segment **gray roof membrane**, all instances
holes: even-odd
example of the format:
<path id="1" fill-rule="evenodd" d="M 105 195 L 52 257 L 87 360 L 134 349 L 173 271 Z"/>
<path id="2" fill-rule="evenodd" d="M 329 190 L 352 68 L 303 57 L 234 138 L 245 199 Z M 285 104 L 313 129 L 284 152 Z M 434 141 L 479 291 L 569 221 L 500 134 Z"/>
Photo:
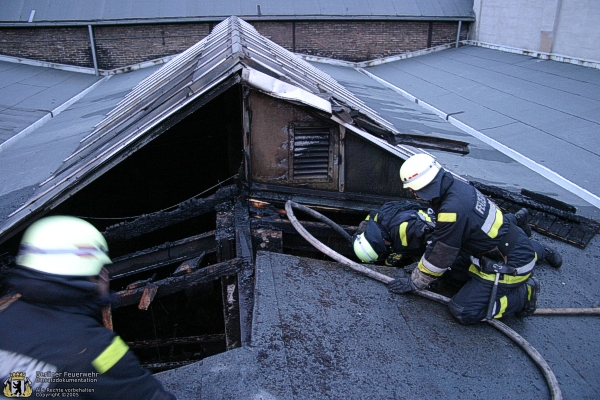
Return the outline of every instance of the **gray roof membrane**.
<path id="1" fill-rule="evenodd" d="M 518 399 L 548 399 L 549 392 L 543 376 L 526 354 L 514 343 L 485 323 L 465 327 L 455 321 L 445 306 L 413 295 L 390 295 L 385 285 L 360 275 L 336 263 L 258 251 L 256 259 L 255 307 L 251 345 L 214 356 L 188 366 L 154 375 L 181 400 L 204 399 L 449 399 L 453 398 Z M 597 379 L 599 342 L 596 333 L 600 326 L 598 317 L 576 317 L 536 316 L 524 319 L 504 318 L 505 322 L 533 345 L 549 363 L 557 377 L 564 398 L 593 399 L 600 395 L 600 383 Z M 541 307 L 599 306 L 599 280 L 588 280 L 589 268 L 595 269 L 588 255 L 598 252 L 598 237 L 584 252 L 563 244 L 558 247 L 570 262 L 559 271 L 542 265 L 537 273 L 544 285 L 539 300 Z M 399 269 L 379 267 L 380 272 L 395 276 L 403 274 Z"/>
<path id="2" fill-rule="evenodd" d="M 102 78 L 91 75 L 65 71 L 49 68 L 45 68 L 0 61 L 0 116 L 0 144 L 6 141 L 43 117 Z"/>
<path id="3" fill-rule="evenodd" d="M 432 112 L 424 109 L 419 105 L 403 97 L 396 92 L 352 68 L 319 63 L 312 64 L 328 73 L 381 115 L 393 123 L 399 132 L 452 139 L 468 142 L 470 151 L 469 155 L 464 155 L 434 150 L 426 150 L 438 159 L 445 167 L 467 179 L 499 187 L 517 193 L 522 189 L 526 189 L 544 194 L 575 206 L 579 215 L 596 219 L 600 218 L 600 210 L 579 197 L 514 160 L 485 143 L 452 125 Z M 553 157 L 569 160 L 569 153 L 562 148 L 553 149 Z M 513 147 L 521 153 L 532 143 L 526 138 Z M 478 113 L 479 107 L 471 101 L 467 112 Z M 386 75 L 381 74 L 384 79 L 394 76 L 393 71 Z M 401 89 L 410 90 L 397 84 Z M 446 90 L 450 93 L 451 87 Z M 457 114 L 457 118 L 463 114 Z M 369 68 L 369 72 L 374 70 Z"/>
<path id="4" fill-rule="evenodd" d="M 368 19 L 396 18 L 417 19 L 474 20 L 473 0 L 370 0 L 366 1 L 348 0 L 330 0 L 326 1 L 308 0 L 291 1 L 271 0 L 254 1 L 226 0 L 215 2 L 202 2 L 191 0 L 175 0 L 167 2 L 156 0 L 99 0 L 91 2 L 84 0 L 4 0 L 0 9 L 0 24 L 27 24 L 33 14 L 33 23 L 96 23 L 143 22 L 171 20 L 221 20 L 233 15 L 255 20 L 284 19 L 313 19 L 317 18 Z"/>
<path id="5" fill-rule="evenodd" d="M 23 138 L 15 141 L 10 147 L 0 153 L 0 220 L 4 221 L 8 215 L 20 207 L 29 196 L 39 189 L 39 183 L 47 179 L 62 165 L 64 160 L 80 145 L 80 140 L 92 132 L 95 125 L 101 121 L 129 91 L 145 77 L 159 68 L 153 67 L 113 76 L 99 85 L 65 110 Z M 71 82 L 78 82 L 78 78 L 91 76 L 75 73 L 67 73 L 67 75 L 74 74 L 79 77 L 65 80 L 55 89 L 59 93 L 70 91 L 74 93 L 80 90 L 78 83 L 71 87 Z M 19 65 L 19 67 L 28 70 L 34 69 L 39 71 L 36 77 L 52 70 L 48 68 Z M 52 92 L 44 92 L 50 102 L 53 97 Z M 40 95 L 40 101 L 46 97 Z M 0 113 L 4 121 L 4 113 Z"/>
<path id="6" fill-rule="evenodd" d="M 547 168 L 596 197 L 600 196 L 600 186 L 594 166 L 600 165 L 600 143 L 596 138 L 600 125 L 600 70 L 552 61 L 545 61 L 526 56 L 470 46 L 464 46 L 457 49 L 451 49 L 368 68 L 369 72 L 377 76 L 447 114 L 455 113 L 452 117 L 505 146 L 518 152 L 539 165 L 540 169 Z M 506 173 L 498 166 L 505 182 L 515 182 L 515 175 Z M 548 182 L 548 188 L 544 192 L 552 196 L 559 196 Z M 587 206 L 576 200 L 575 205 L 582 208 Z M 391 120 L 390 114 L 381 114 Z M 597 210 L 591 210 L 597 219 Z"/>

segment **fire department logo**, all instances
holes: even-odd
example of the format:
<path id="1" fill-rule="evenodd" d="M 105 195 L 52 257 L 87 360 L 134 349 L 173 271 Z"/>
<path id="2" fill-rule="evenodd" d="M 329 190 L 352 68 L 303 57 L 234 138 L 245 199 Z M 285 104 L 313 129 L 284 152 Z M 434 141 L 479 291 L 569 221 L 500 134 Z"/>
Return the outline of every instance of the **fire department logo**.
<path id="1" fill-rule="evenodd" d="M 25 372 L 13 372 L 9 374 L 9 376 L 4 382 L 4 388 L 3 392 L 4 396 L 9 398 L 20 397 L 26 398 L 32 396 L 32 383 L 29 378 L 27 378 Z"/>

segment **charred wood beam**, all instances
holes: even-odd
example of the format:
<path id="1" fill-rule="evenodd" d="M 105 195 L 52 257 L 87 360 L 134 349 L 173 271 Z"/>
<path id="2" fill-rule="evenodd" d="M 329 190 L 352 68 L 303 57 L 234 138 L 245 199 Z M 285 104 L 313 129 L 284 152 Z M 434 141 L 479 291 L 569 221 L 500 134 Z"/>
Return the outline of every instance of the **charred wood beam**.
<path id="1" fill-rule="evenodd" d="M 186 275 L 168 278 L 154 282 L 158 288 L 154 298 L 159 298 L 199 284 L 210 282 L 223 276 L 235 275 L 241 270 L 241 260 L 236 258 L 232 260 L 227 261 L 208 266 Z M 124 290 L 114 294 L 112 304 L 113 308 L 117 308 L 138 303 L 142 297 L 145 288 L 137 288 L 132 290 Z"/>
<path id="2" fill-rule="evenodd" d="M 240 320 L 241 340 L 242 346 L 250 345 L 254 304 L 254 257 L 250 224 L 250 216 L 248 202 L 245 196 L 241 196 L 234 205 L 234 209 L 236 240 L 236 252 L 237 256 L 241 261 L 241 270 L 237 277 Z"/>
<path id="3" fill-rule="evenodd" d="M 171 338 L 152 340 L 137 341 L 131 342 L 126 342 L 130 349 L 135 349 L 151 347 L 163 346 L 179 345 L 208 343 L 224 341 L 226 336 L 223 334 L 207 334 L 205 335 L 191 336 L 187 337 Z"/>
<path id="4" fill-rule="evenodd" d="M 221 286 L 223 302 L 223 308 L 225 327 L 226 347 L 227 351 L 237 348 L 241 346 L 241 332 L 240 327 L 239 304 L 237 277 L 235 276 L 225 276 L 221 278 Z"/>
<path id="5" fill-rule="evenodd" d="M 138 309 L 143 310 L 147 310 L 154 298 L 158 290 L 158 286 L 156 284 L 152 283 L 148 283 L 144 288 L 144 290 L 142 294 L 142 296 L 138 305 Z"/>
<path id="6" fill-rule="evenodd" d="M 223 311 L 225 327 L 226 349 L 231 350 L 241 346 L 240 318 L 239 313 L 239 303 L 236 276 L 223 276 L 221 279 L 221 291 L 223 303 Z M 235 227 L 233 207 L 231 204 L 225 203 L 217 206 L 216 227 L 215 236 L 217 243 L 217 257 L 218 261 L 222 262 L 233 258 L 235 251 Z"/>
<path id="7" fill-rule="evenodd" d="M 378 209 L 382 205 L 387 202 L 392 201 L 402 200 L 403 198 L 396 196 L 384 196 L 358 193 L 330 191 L 297 187 L 291 187 L 257 183 L 253 183 L 250 192 L 250 197 L 283 205 L 289 200 L 306 205 L 314 205 L 339 208 L 348 213 L 354 213 L 362 215 L 366 215 L 372 210 Z M 405 200 L 415 201 L 414 197 L 409 198 L 406 196 Z M 428 204 L 422 203 L 423 207 L 427 208 Z"/>
<path id="8" fill-rule="evenodd" d="M 283 240 L 282 244 L 283 248 L 288 249 L 304 251 L 315 251 L 314 247 L 301 237 L 291 223 L 287 220 L 252 219 L 251 224 L 254 235 L 258 235 L 262 230 L 276 229 L 283 233 Z M 326 224 L 320 222 L 304 221 L 300 221 L 302 225 L 310 233 L 335 251 L 345 256 L 353 258 L 355 255 L 351 246 L 343 237 Z M 357 226 L 340 225 L 346 232 L 351 235 L 356 231 Z M 257 250 L 264 250 L 257 247 Z"/>
<path id="9" fill-rule="evenodd" d="M 228 200 L 232 201 L 239 191 L 236 185 L 230 185 L 219 189 L 214 195 L 204 198 L 188 200 L 178 205 L 176 209 L 172 211 L 161 211 L 145 215 L 138 218 L 133 221 L 122 223 L 108 227 L 103 233 L 108 243 L 120 242 L 140 236 L 160 229 L 165 228 L 204 214 L 213 211 L 216 205 Z"/>
<path id="10" fill-rule="evenodd" d="M 187 274 L 191 273 L 199 268 L 202 261 L 206 253 L 203 251 L 201 255 L 195 258 L 185 261 L 180 265 L 178 267 L 173 274 L 173 276 L 178 276 Z"/>
<path id="11" fill-rule="evenodd" d="M 281 231 L 285 234 L 297 234 L 297 232 L 289 220 L 285 220 L 251 219 L 251 226 L 253 230 L 262 229 L 276 229 Z M 341 234 L 336 233 L 330 226 L 322 222 L 304 221 L 299 222 L 314 236 L 318 238 L 339 237 L 341 238 Z M 353 235 L 357 228 L 356 226 L 340 225 L 349 235 Z"/>
<path id="12" fill-rule="evenodd" d="M 172 263 L 185 261 L 201 255 L 205 252 L 216 252 L 215 231 L 211 231 L 205 233 L 170 243 L 166 243 L 155 247 L 131 254 L 116 258 L 112 261 L 114 262 L 107 267 L 111 280 L 133 274 L 158 268 Z"/>

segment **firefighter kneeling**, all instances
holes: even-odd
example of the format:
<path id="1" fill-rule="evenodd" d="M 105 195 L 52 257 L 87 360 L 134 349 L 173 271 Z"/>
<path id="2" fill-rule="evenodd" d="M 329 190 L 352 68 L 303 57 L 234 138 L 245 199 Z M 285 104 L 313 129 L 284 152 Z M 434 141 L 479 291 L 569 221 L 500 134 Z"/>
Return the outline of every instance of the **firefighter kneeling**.
<path id="1" fill-rule="evenodd" d="M 500 318 L 507 315 L 529 316 L 535 311 L 540 287 L 538 280 L 532 275 L 538 257 L 559 268 L 563 261 L 558 253 L 530 239 L 520 226 L 518 216 L 503 214 L 494 203 L 469 184 L 456 179 L 442 168 L 430 155 L 418 154 L 408 159 L 399 170 L 404 187 L 410 190 L 418 200 L 427 201 L 433 211 L 434 227 L 421 242 L 425 250 L 411 276 L 394 280 L 387 286 L 393 293 L 405 293 L 424 289 L 448 271 L 455 273 L 460 271 L 462 265 L 466 282 L 449 303 L 450 312 L 462 323 L 469 324 L 488 318 Z M 356 253 L 364 262 L 375 262 L 386 250 L 378 240 L 365 240 L 378 235 L 373 221 L 363 224 L 363 232 L 357 232 L 354 247 Z M 405 226 L 404 235 L 407 244 L 411 236 Z M 394 241 L 389 235 L 382 241 L 387 244 Z M 391 230 L 382 229 L 380 233 L 382 237 Z"/>

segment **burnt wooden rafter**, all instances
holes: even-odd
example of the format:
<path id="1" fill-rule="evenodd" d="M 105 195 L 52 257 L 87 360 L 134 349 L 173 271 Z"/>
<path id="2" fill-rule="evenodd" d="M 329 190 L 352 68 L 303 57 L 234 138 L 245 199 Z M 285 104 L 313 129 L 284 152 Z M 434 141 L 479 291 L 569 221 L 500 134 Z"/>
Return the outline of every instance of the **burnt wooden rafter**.
<path id="1" fill-rule="evenodd" d="M 415 201 L 413 196 L 404 198 L 396 196 L 386 196 L 358 193 L 321 190 L 301 187 L 281 186 L 269 184 L 253 183 L 250 192 L 250 197 L 266 201 L 277 203 L 283 206 L 287 200 L 291 200 L 301 204 L 339 208 L 348 213 L 355 213 L 359 215 L 366 215 L 371 211 L 377 209 L 383 204 L 389 201 L 408 200 Z M 428 207 L 424 203 L 423 207 Z"/>
<path id="2" fill-rule="evenodd" d="M 221 276 L 221 291 L 223 303 L 223 311 L 225 326 L 225 337 L 227 351 L 241 346 L 241 339 L 239 309 L 239 302 L 236 276 Z M 217 259 L 221 262 L 231 259 L 235 254 L 235 230 L 233 206 L 231 203 L 223 203 L 217 207 L 216 225 L 215 238 L 217 242 Z"/>
<path id="3" fill-rule="evenodd" d="M 203 260 L 206 253 L 202 252 L 200 256 L 189 260 L 184 261 L 176 270 L 173 274 L 173 276 L 178 276 L 187 274 L 192 272 L 198 269 Z"/>
<path id="4" fill-rule="evenodd" d="M 143 310 L 147 310 L 154 298 L 158 290 L 158 286 L 156 284 L 152 283 L 148 283 L 144 288 L 144 290 L 138 306 L 138 309 Z"/>
<path id="5" fill-rule="evenodd" d="M 232 201 L 239 191 L 236 185 L 229 185 L 218 190 L 214 195 L 204 198 L 194 199 L 190 199 L 178 205 L 177 208 L 171 211 L 160 211 L 142 216 L 130 222 L 126 222 L 108 227 L 103 233 L 108 243 L 119 242 L 134 238 L 157 230 L 162 229 L 204 214 L 213 211 L 216 205 L 220 204 L 226 201 Z"/>
<path id="6" fill-rule="evenodd" d="M 234 205 L 236 248 L 237 257 L 241 260 L 241 270 L 238 274 L 237 278 L 238 282 L 239 308 L 240 318 L 241 340 L 242 346 L 250 345 L 254 304 L 254 257 L 250 224 L 250 217 L 248 203 L 245 196 L 240 196 Z"/>
<path id="7" fill-rule="evenodd" d="M 215 236 L 215 232 L 211 231 L 202 234 L 170 243 L 168 242 L 158 246 L 120 257 L 114 259 L 112 264 L 107 267 L 110 278 L 114 279 L 145 271 L 153 270 L 166 265 L 191 259 L 199 256 L 203 253 L 216 252 Z"/>
<path id="8" fill-rule="evenodd" d="M 199 284 L 210 282 L 223 276 L 234 275 L 240 271 L 241 267 L 241 260 L 236 258 L 231 260 L 208 266 L 191 273 L 185 275 L 163 279 L 152 283 L 157 286 L 157 291 L 154 298 L 159 298 Z M 139 303 L 142 297 L 146 287 L 140 287 L 135 289 L 121 291 L 114 294 L 112 304 L 113 308 L 116 308 Z"/>

